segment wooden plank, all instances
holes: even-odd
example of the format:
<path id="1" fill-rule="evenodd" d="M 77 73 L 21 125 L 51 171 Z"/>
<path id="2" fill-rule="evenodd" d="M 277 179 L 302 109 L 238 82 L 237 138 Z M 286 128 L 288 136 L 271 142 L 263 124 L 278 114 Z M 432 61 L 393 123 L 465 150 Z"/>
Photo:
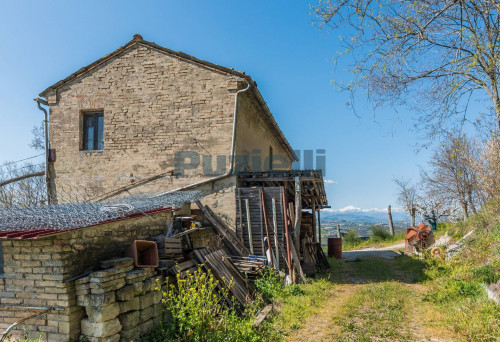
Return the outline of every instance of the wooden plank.
<path id="1" fill-rule="evenodd" d="M 294 234 L 294 245 L 296 246 L 300 246 L 300 231 L 302 212 L 301 189 L 300 177 L 295 177 L 295 213 Z"/>
<path id="2" fill-rule="evenodd" d="M 254 254 L 253 240 L 252 231 L 251 219 L 250 210 L 249 199 L 245 199 L 246 214 L 247 224 L 248 237 L 250 252 L 252 254 Z"/>
<path id="3" fill-rule="evenodd" d="M 271 312 L 273 308 L 273 306 L 272 304 L 268 304 L 257 316 L 252 325 L 253 328 L 257 328 L 266 318 Z"/>
<path id="4" fill-rule="evenodd" d="M 304 283 L 307 283 L 307 281 L 303 272 L 300 262 L 300 260 L 297 253 L 292 239 L 289 240 L 290 244 L 290 249 L 293 260 L 296 268 L 300 276 Z"/>
<path id="5" fill-rule="evenodd" d="M 230 230 L 224 222 L 222 222 L 208 206 L 203 206 L 201 202 L 197 199 L 196 203 L 202 212 L 205 216 L 214 226 L 216 231 L 223 237 L 226 244 L 231 251 L 235 255 L 249 255 L 250 253 L 249 249 L 238 239 L 234 232 Z"/>

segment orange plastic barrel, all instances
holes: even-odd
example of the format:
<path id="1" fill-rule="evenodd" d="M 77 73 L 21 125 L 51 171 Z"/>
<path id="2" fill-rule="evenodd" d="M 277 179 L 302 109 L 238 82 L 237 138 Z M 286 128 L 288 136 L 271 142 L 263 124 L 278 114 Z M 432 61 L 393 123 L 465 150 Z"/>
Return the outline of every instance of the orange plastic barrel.
<path id="1" fill-rule="evenodd" d="M 329 257 L 333 257 L 337 259 L 341 259 L 342 257 L 342 238 L 328 238 L 328 255 Z"/>

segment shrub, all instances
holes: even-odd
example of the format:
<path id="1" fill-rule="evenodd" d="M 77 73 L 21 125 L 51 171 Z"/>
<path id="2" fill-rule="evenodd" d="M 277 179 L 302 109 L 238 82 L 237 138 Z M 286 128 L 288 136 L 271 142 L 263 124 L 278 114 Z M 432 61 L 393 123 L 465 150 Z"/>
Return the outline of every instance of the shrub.
<path id="1" fill-rule="evenodd" d="M 349 229 L 343 237 L 343 241 L 345 244 L 349 244 L 353 245 L 357 244 L 361 242 L 361 240 L 358 233 L 352 228 L 350 229 Z"/>
<path id="2" fill-rule="evenodd" d="M 491 265 L 485 265 L 473 269 L 472 271 L 474 278 L 475 281 L 483 283 L 488 284 L 496 283 L 500 278 L 500 273 L 496 271 L 496 269 Z"/>
<path id="3" fill-rule="evenodd" d="M 445 279 L 439 283 L 437 285 L 435 289 L 427 293 L 424 298 L 425 300 L 437 303 L 444 303 L 460 299 L 470 298 L 471 299 L 476 299 L 480 297 L 484 292 L 483 288 L 479 283 L 473 282 L 468 281 L 460 279 Z"/>
<path id="4" fill-rule="evenodd" d="M 391 235 L 387 229 L 381 226 L 372 226 L 371 229 L 370 235 L 370 239 L 375 242 L 383 241 L 391 237 Z"/>
<path id="5" fill-rule="evenodd" d="M 254 282 L 254 284 L 257 290 L 262 296 L 264 300 L 269 302 L 274 298 L 283 294 L 283 287 L 281 278 L 278 272 L 270 268 L 266 268 L 263 272 Z"/>
<path id="6" fill-rule="evenodd" d="M 258 292 L 262 295 L 263 299 L 269 302 L 278 297 L 282 297 L 299 295 L 304 293 L 301 287 L 296 284 L 292 284 L 287 286 L 284 286 L 281 278 L 278 272 L 270 268 L 266 268 L 258 278 L 253 282 Z"/>
<path id="7" fill-rule="evenodd" d="M 163 291 L 159 285 L 156 290 L 162 291 L 162 302 L 169 317 L 166 324 L 142 339 L 146 341 L 183 341 L 187 342 L 204 341 L 261 341 L 263 336 L 268 341 L 276 339 L 270 330 L 266 331 L 258 331 L 252 328 L 253 319 L 256 311 L 256 303 L 243 308 L 246 314 L 239 316 L 235 304 L 227 306 L 225 298 L 230 297 L 228 288 L 221 286 L 219 290 L 219 283 L 210 271 L 206 273 L 200 268 L 193 273 L 189 273 L 183 278 L 179 271 L 176 276 L 177 284 L 167 284 Z"/>

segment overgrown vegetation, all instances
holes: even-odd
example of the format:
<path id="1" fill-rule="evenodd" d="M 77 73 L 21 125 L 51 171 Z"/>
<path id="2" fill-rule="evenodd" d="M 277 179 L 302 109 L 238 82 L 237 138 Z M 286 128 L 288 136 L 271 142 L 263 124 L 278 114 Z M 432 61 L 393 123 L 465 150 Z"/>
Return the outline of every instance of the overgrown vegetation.
<path id="1" fill-rule="evenodd" d="M 254 284 L 257 290 L 261 295 L 266 302 L 270 302 L 278 298 L 282 298 L 297 295 L 305 293 L 300 286 L 296 284 L 292 284 L 288 286 L 283 286 L 283 282 L 278 272 L 270 268 L 266 268 L 260 277 L 255 280 Z"/>
<path id="2" fill-rule="evenodd" d="M 145 340 L 150 341 L 280 341 L 285 338 L 299 341 L 303 333 L 309 336 L 311 329 L 322 336 L 323 340 L 348 341 L 369 341 L 373 340 L 396 341 L 415 340 L 415 336 L 431 338 L 473 341 L 498 341 L 500 337 L 500 308 L 486 297 L 482 284 L 491 284 L 500 281 L 500 199 L 489 203 L 479 214 L 462 223 L 438 225 L 439 234 L 446 232 L 458 240 L 471 230 L 475 230 L 474 236 L 465 240 L 463 249 L 450 260 L 435 259 L 429 253 L 419 257 L 398 256 L 393 259 L 370 258 L 355 262 L 347 262 L 330 259 L 332 271 L 304 284 L 284 287 L 280 276 L 275 270 L 267 269 L 254 283 L 263 300 L 244 308 L 244 315 L 237 315 L 235 307 L 223 304 L 222 296 L 228 292 L 214 293 L 217 282 L 211 275 L 198 271 L 184 279 L 177 275 L 178 286 L 164 288 L 164 299 L 169 317 L 166 324 Z M 251 327 L 257 308 L 264 306 L 264 301 L 273 301 L 278 311 L 269 322 L 265 322 L 257 329 Z M 390 236 L 379 227 L 373 227 L 371 239 L 362 244 L 374 244 L 374 240 L 384 242 L 403 238 Z M 318 324 L 319 316 L 325 316 L 326 323 Z M 350 233 L 354 240 L 359 237 Z"/>
<path id="3" fill-rule="evenodd" d="M 353 229 L 349 229 L 343 237 L 342 242 L 343 246 L 343 250 L 349 250 L 361 248 L 369 246 L 375 246 L 380 247 L 404 241 L 404 232 L 397 232 L 393 237 L 386 228 L 382 226 L 375 225 L 371 227 L 370 238 L 366 240 L 362 240 L 357 232 Z"/>
<path id="4" fill-rule="evenodd" d="M 163 297 L 162 302 L 165 306 L 165 313 L 168 317 L 165 324 L 142 340 L 153 342 L 166 341 L 183 341 L 187 342 L 202 341 L 242 341 L 246 342 L 261 341 L 262 335 L 267 340 L 272 341 L 277 339 L 276 334 L 265 324 L 258 330 L 252 327 L 254 316 L 262 302 L 258 301 L 248 305 L 244 308 L 238 308 L 236 302 L 228 306 L 225 298 L 231 298 L 228 287 L 218 287 L 219 283 L 210 271 L 205 273 L 200 267 L 197 271 L 184 275 L 179 271 L 176 276 L 176 282 L 157 287 L 157 290 L 162 291 Z"/>
<path id="5" fill-rule="evenodd" d="M 425 296 L 425 300 L 438 304 L 447 315 L 449 322 L 455 330 L 469 341 L 500 341 L 500 307 L 487 299 L 485 292 L 481 284 L 491 284 L 500 281 L 500 200 L 496 199 L 490 202 L 476 215 L 461 223 L 447 225 L 448 233 L 455 238 L 461 238 L 468 232 L 474 230 L 474 235 L 470 238 L 465 240 L 463 249 L 449 261 L 433 260 L 427 259 L 428 266 L 425 273 L 433 280 L 429 282 L 431 289 Z"/>

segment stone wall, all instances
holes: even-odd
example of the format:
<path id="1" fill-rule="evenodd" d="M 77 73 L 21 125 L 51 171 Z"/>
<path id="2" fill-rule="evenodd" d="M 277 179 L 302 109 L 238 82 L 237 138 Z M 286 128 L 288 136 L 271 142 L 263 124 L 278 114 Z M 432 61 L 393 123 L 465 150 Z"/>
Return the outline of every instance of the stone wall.
<path id="1" fill-rule="evenodd" d="M 43 333 L 43 339 L 47 341 L 65 341 L 79 336 L 81 327 L 80 322 L 85 315 L 85 308 L 77 305 L 74 281 L 65 281 L 94 268 L 98 268 L 102 260 L 123 256 L 124 251 L 134 240 L 145 239 L 165 232 L 173 216 L 173 212 L 158 212 L 147 217 L 141 216 L 75 230 L 68 231 L 55 235 L 37 239 L 17 240 L 0 240 L 4 253 L 4 279 L 0 279 L 0 331 L 6 329 L 10 324 L 34 312 L 23 308 L 23 306 L 36 306 L 55 307 L 60 309 L 27 321 L 23 324 L 18 325 L 12 333 L 15 339 L 22 339 L 25 331 L 33 337 L 38 337 L 39 333 Z M 190 207 L 186 206 L 179 214 L 188 214 Z"/>
<path id="2" fill-rule="evenodd" d="M 205 180 L 228 171 L 232 137 L 235 92 L 247 86 L 246 81 L 238 76 L 222 73 L 144 45 L 135 44 L 119 55 L 47 95 L 50 107 L 50 147 L 56 150 L 57 161 L 51 164 L 51 172 L 59 203 L 83 194 L 91 199 L 126 186 L 131 188 L 123 194 L 141 194 L 149 192 L 167 191 Z M 290 168 L 292 158 L 283 146 L 283 141 L 267 116 L 267 111 L 257 98 L 258 90 L 250 90 L 240 95 L 236 141 L 237 166 L 235 171 L 251 169 L 255 158 L 260 156 L 262 168 L 272 146 L 274 155 L 284 156 L 287 160 L 278 168 Z M 234 193 L 236 178 L 231 177 L 201 187 L 206 196 L 204 202 L 230 221 L 234 221 L 235 214 Z M 101 110 L 104 114 L 104 151 L 82 151 L 82 120 L 84 113 Z M 186 164 L 181 171 L 178 164 Z M 247 164 L 240 162 L 246 158 Z"/>
<path id="3" fill-rule="evenodd" d="M 175 163 L 175 152 L 188 151 L 199 155 L 226 156 L 231 142 L 234 105 L 234 95 L 243 79 L 212 71 L 149 47 L 134 45 L 128 51 L 61 88 L 56 95 L 57 102 L 51 104 L 50 140 L 51 148 L 56 149 L 57 160 L 54 164 L 56 177 L 55 181 L 60 200 L 65 201 L 64 193 L 84 188 L 91 195 L 99 195 L 163 173 L 174 171 Z M 82 117 L 86 112 L 100 110 L 104 112 L 104 151 L 82 151 Z M 193 183 L 210 177 L 203 175 L 201 166 L 195 169 L 186 169 L 183 175 L 173 174 L 141 186 L 140 192 L 167 190 Z M 230 161 L 226 158 L 223 168 L 227 170 Z"/>
<path id="4" fill-rule="evenodd" d="M 154 289 L 165 281 L 161 276 L 157 276 L 153 268 L 134 269 L 132 258 L 122 258 L 104 261 L 101 263 L 103 270 L 97 271 L 75 281 L 77 304 L 85 308 L 86 316 L 81 322 L 81 334 L 91 342 L 116 342 L 121 341 L 125 342 L 134 341 L 141 336 L 145 335 L 161 323 L 163 308 L 161 302 L 162 292 Z"/>

